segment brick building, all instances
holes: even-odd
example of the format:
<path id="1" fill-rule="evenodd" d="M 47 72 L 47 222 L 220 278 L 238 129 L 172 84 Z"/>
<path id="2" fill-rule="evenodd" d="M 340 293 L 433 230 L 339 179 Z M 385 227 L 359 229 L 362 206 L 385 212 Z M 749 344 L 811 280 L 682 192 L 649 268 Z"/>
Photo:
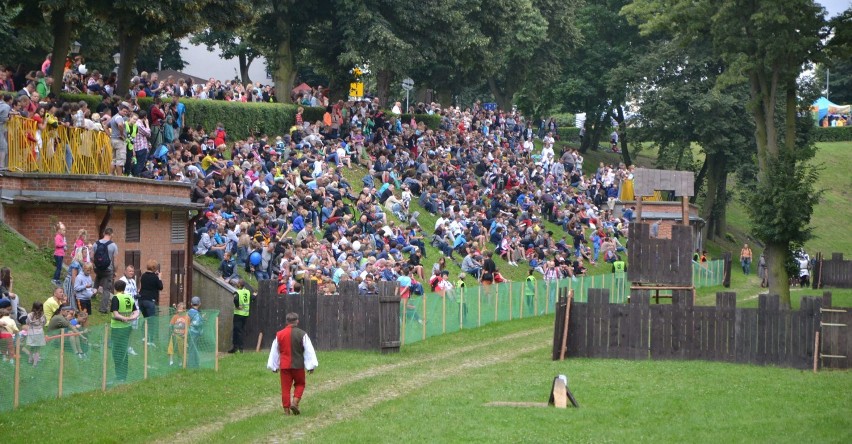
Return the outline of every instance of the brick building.
<path id="1" fill-rule="evenodd" d="M 127 264 L 135 265 L 139 278 L 147 260 L 154 259 L 160 264 L 164 289 L 159 298 L 159 305 L 170 305 L 191 297 L 192 241 L 189 228 L 192 210 L 201 210 L 203 205 L 190 203 L 190 184 L 132 178 L 94 175 L 67 175 L 7 172 L 0 175 L 0 219 L 5 223 L 38 245 L 53 248 L 54 224 L 61 220 L 67 227 L 66 236 L 69 244 L 73 244 L 80 229 L 88 230 L 88 242 L 95 242 L 106 227 L 113 227 L 113 240 L 120 249 L 114 261 L 118 278 Z M 72 258 L 66 255 L 66 265 Z"/>

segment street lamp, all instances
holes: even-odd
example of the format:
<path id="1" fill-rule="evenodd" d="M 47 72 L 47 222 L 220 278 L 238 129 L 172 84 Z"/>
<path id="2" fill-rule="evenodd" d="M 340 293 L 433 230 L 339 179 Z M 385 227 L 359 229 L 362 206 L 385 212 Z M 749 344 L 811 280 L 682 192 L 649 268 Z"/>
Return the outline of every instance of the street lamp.
<path id="1" fill-rule="evenodd" d="M 79 41 L 75 41 L 70 45 L 70 50 L 71 54 L 79 54 L 82 46 L 80 42 Z"/>
<path id="2" fill-rule="evenodd" d="M 119 53 L 115 53 L 113 56 L 113 58 L 115 65 L 119 65 L 121 60 L 121 54 Z"/>

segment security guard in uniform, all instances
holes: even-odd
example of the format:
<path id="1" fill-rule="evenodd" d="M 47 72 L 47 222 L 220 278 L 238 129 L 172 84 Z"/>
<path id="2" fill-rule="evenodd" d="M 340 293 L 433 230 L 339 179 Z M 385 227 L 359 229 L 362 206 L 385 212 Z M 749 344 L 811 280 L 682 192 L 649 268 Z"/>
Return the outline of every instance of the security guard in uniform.
<path id="1" fill-rule="evenodd" d="M 534 268 L 530 268 L 528 275 L 526 279 L 525 292 L 525 298 L 527 310 L 534 314 L 534 301 L 537 283 L 536 277 L 534 276 L 535 270 Z"/>
<path id="2" fill-rule="evenodd" d="M 466 320 L 468 310 L 466 302 L 464 300 L 464 296 L 466 284 L 464 281 L 466 275 L 463 271 L 458 275 L 458 279 L 455 283 L 454 288 L 455 288 L 457 301 L 462 311 L 463 317 L 463 321 Z"/>
<path id="3" fill-rule="evenodd" d="M 126 286 L 126 282 L 119 280 L 114 282 L 114 289 L 116 292 L 111 302 L 111 306 L 112 318 L 110 326 L 110 339 L 115 367 L 115 373 L 117 381 L 122 382 L 126 380 L 128 369 L 128 347 L 131 330 L 131 323 L 138 318 L 140 313 L 132 296 L 125 292 Z"/>
<path id="4" fill-rule="evenodd" d="M 244 328 L 250 313 L 250 305 L 257 295 L 252 295 L 248 289 L 245 289 L 245 282 L 240 278 L 236 283 L 237 289 L 234 296 L 233 335 L 233 346 L 229 353 L 243 352 L 243 338 Z"/>
<path id="5" fill-rule="evenodd" d="M 613 262 L 613 270 L 615 281 L 615 291 L 619 298 L 625 293 L 626 293 L 626 289 L 623 288 L 624 280 L 626 269 L 626 261 L 620 259 Z"/>

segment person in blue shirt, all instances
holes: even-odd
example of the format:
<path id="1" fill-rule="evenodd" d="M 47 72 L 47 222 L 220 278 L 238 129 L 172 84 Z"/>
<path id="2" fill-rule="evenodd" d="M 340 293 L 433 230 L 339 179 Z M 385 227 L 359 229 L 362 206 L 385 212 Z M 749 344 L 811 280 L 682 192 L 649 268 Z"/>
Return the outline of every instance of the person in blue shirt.
<path id="1" fill-rule="evenodd" d="M 305 221 L 302 212 L 298 212 L 296 216 L 293 221 L 293 231 L 298 233 L 299 232 L 305 227 Z"/>

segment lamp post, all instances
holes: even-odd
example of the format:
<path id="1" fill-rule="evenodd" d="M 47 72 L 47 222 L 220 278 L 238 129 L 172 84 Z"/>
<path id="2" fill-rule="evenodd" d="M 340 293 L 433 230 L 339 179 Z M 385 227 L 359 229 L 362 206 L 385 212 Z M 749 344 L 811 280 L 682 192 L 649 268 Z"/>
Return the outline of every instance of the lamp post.
<path id="1" fill-rule="evenodd" d="M 70 52 L 72 55 L 75 54 L 79 54 L 82 47 L 81 43 L 78 41 L 74 41 L 70 46 Z"/>
<path id="2" fill-rule="evenodd" d="M 113 56 L 113 58 L 115 65 L 114 71 L 117 75 L 119 67 L 119 65 L 121 60 L 121 56 L 120 51 L 119 53 L 115 53 Z"/>

